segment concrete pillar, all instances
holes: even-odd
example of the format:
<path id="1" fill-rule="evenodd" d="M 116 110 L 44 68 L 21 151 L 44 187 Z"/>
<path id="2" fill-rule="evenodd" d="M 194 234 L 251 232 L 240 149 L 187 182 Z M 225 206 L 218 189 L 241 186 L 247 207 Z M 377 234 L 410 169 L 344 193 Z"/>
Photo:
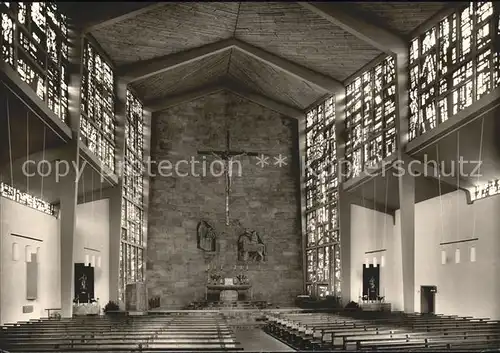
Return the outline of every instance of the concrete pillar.
<path id="1" fill-rule="evenodd" d="M 122 198 L 123 172 L 123 168 L 125 152 L 125 135 L 127 92 L 127 83 L 120 79 L 116 79 L 116 102 L 115 106 L 116 124 L 115 136 L 116 142 L 115 161 L 116 169 L 116 173 L 118 177 L 118 184 L 112 187 L 110 191 L 109 207 L 110 227 L 110 239 L 109 268 L 110 272 L 109 277 L 109 294 L 110 300 L 118 303 L 119 299 L 120 270 L 119 263 L 121 247 L 121 220 Z"/>
<path id="2" fill-rule="evenodd" d="M 306 187 L 305 183 L 306 177 L 306 119 L 305 115 L 298 119 L 298 140 L 299 146 L 300 180 L 300 205 L 301 223 L 302 245 L 302 253 L 303 275 L 303 293 L 306 293 L 307 269 L 307 264 L 306 249 L 307 243 L 306 220 Z"/>
<path id="3" fill-rule="evenodd" d="M 81 60 L 81 56 L 83 43 L 83 37 L 80 31 L 76 30 L 70 30 L 70 40 L 69 65 L 68 71 L 70 75 L 70 79 L 68 97 L 68 124 L 72 131 L 72 140 L 62 148 L 62 156 L 61 160 L 67 162 L 69 166 L 69 173 L 60 179 L 58 186 L 60 197 L 60 265 L 61 277 L 60 281 L 61 297 L 61 313 L 62 317 L 72 317 L 73 302 L 74 296 L 74 256 L 75 252 L 74 239 L 76 228 L 76 210 L 78 198 L 78 179 L 77 174 L 81 167 L 79 155 L 80 123 Z"/>
<path id="4" fill-rule="evenodd" d="M 61 287 L 61 313 L 62 317 L 72 317 L 73 302 L 74 296 L 74 256 L 75 252 L 74 239 L 76 227 L 76 212 L 78 193 L 78 183 L 75 168 L 71 167 L 68 175 L 62 178 L 58 185 L 60 196 L 60 253 Z M 79 161 L 77 140 L 73 139 L 69 144 L 65 146 L 63 154 L 63 160 L 68 162 L 70 166 L 73 164 L 79 168 Z"/>
<path id="5" fill-rule="evenodd" d="M 146 282 L 147 271 L 146 270 L 147 249 L 148 229 L 149 202 L 150 196 L 149 177 L 148 172 L 151 168 L 148 167 L 143 177 L 144 184 L 143 203 L 144 219 L 143 232 L 144 236 L 143 241 L 144 247 L 145 247 L 143 255 L 143 281 Z M 149 110 L 144 110 L 144 160 L 148 162 L 151 158 L 151 149 L 152 127 L 152 114 Z M 146 296 L 147 294 L 147 286 L 146 288 Z"/>
<path id="6" fill-rule="evenodd" d="M 410 313 L 414 312 L 415 304 L 415 177 L 409 175 L 407 166 L 410 160 L 405 154 L 405 149 L 408 142 L 409 118 L 408 93 L 409 82 L 408 81 L 408 56 L 406 52 L 396 55 L 396 66 L 397 94 L 396 98 L 397 104 L 398 117 L 396 121 L 397 138 L 397 152 L 399 161 L 403 162 L 405 173 L 398 173 L 399 199 L 401 216 L 400 223 L 401 244 L 402 248 L 402 258 L 403 288 L 403 301 L 404 311 Z"/>
<path id="7" fill-rule="evenodd" d="M 119 278 L 120 270 L 119 265 L 121 236 L 121 218 L 122 194 L 121 185 L 112 187 L 109 191 L 109 220 L 110 229 L 109 236 L 110 234 L 109 261 L 109 300 L 118 303 L 119 299 Z"/>
<path id="8" fill-rule="evenodd" d="M 402 248 L 402 264 L 403 286 L 403 299 L 404 311 L 408 313 L 413 313 L 415 309 L 415 177 L 407 173 L 399 177 L 399 187 L 400 209 L 401 214 L 400 223 L 401 244 Z"/>
<path id="9" fill-rule="evenodd" d="M 345 145 L 346 141 L 345 128 L 345 88 L 336 92 L 335 93 L 336 137 L 337 145 L 337 150 L 339 191 L 338 210 L 341 251 L 341 267 L 342 271 L 341 294 L 342 302 L 344 305 L 351 301 L 351 277 L 350 273 L 351 263 L 351 258 L 350 254 L 351 250 L 350 243 L 351 232 L 350 207 L 351 204 L 348 193 L 343 191 L 343 184 L 346 178 L 347 169 L 343 162 L 345 159 Z"/>

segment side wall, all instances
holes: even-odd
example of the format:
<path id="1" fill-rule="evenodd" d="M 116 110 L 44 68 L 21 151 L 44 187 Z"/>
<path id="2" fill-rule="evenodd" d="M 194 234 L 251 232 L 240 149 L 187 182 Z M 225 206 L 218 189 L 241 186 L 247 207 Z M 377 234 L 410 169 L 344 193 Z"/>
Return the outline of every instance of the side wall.
<path id="1" fill-rule="evenodd" d="M 500 304 L 497 299 L 500 295 L 499 263 L 500 255 L 500 197 L 496 196 L 477 201 L 472 205 L 467 205 L 464 192 L 454 192 L 416 204 L 415 215 L 415 252 L 415 310 L 420 312 L 420 287 L 427 285 L 437 286 L 436 303 L 436 313 L 500 319 Z M 401 255 L 400 228 L 400 211 L 396 211 L 396 224 L 392 226 L 392 219 L 388 222 L 387 233 L 380 229 L 385 216 L 377 212 L 352 205 L 352 240 L 352 300 L 357 301 L 361 286 L 361 269 L 366 257 L 363 252 L 386 247 L 385 267 L 381 269 L 381 288 L 385 288 L 386 301 L 392 303 L 393 310 L 403 310 Z M 480 238 L 476 241 L 445 245 L 439 244 L 473 238 Z M 476 262 L 470 262 L 470 247 L 476 248 Z M 441 250 L 447 251 L 447 263 L 442 266 L 441 259 Z M 455 263 L 455 250 L 460 249 L 460 263 Z M 374 256 L 369 256 L 371 262 Z"/>
<path id="2" fill-rule="evenodd" d="M 60 246 L 59 223 L 58 219 L 17 203 L 6 198 L 0 197 L 1 207 L 0 217 L 1 221 L 0 229 L 1 243 L 1 276 L 0 297 L 1 315 L 0 320 L 1 324 L 40 318 L 47 315 L 46 308 L 60 308 Z M 38 298 L 34 300 L 26 300 L 26 293 L 27 280 L 26 271 L 26 246 L 30 246 L 31 252 L 36 253 L 39 247 L 38 272 Z M 19 248 L 19 257 L 17 261 L 13 261 L 13 243 L 17 243 Z M 33 313 L 23 313 L 23 306 L 33 305 Z M 24 237 L 32 238 L 37 240 L 28 239 Z"/>
<path id="3" fill-rule="evenodd" d="M 394 235 L 394 218 L 390 215 L 375 211 L 356 205 L 351 205 L 351 300 L 358 302 L 359 298 L 362 294 L 363 282 L 362 274 L 363 272 L 363 264 L 368 263 L 373 264 L 375 258 L 377 264 L 381 264 L 380 271 L 380 295 L 385 296 L 387 302 L 391 302 L 395 310 L 401 309 L 402 301 L 402 288 L 401 279 L 402 273 L 398 273 L 401 269 L 401 257 L 400 242 Z M 366 252 L 378 251 L 386 249 L 384 251 L 368 254 Z"/>
<path id="4" fill-rule="evenodd" d="M 477 201 L 472 205 L 466 205 L 465 194 L 456 192 L 442 196 L 442 202 L 438 197 L 416 205 L 416 229 L 415 233 L 416 243 L 416 265 L 415 288 L 418 292 L 422 285 L 437 285 L 436 304 L 436 312 L 446 314 L 452 314 L 500 319 L 500 304 L 498 300 L 500 293 L 499 262 L 500 258 L 500 197 L 496 196 Z M 478 241 L 439 246 L 443 242 L 449 242 L 479 237 Z M 471 245 L 476 248 L 476 262 L 471 262 L 469 254 Z M 441 250 L 445 250 L 447 255 L 447 261 L 446 265 L 441 265 Z M 416 310 L 420 311 L 420 293 L 416 292 L 415 305 Z M 460 249 L 460 263 L 455 263 L 455 250 Z"/>
<path id="5" fill-rule="evenodd" d="M 109 236 L 110 232 L 109 223 L 109 199 L 105 199 L 77 205 L 76 214 L 75 257 L 75 263 L 85 263 L 87 259 L 94 267 L 94 289 L 95 299 L 99 298 L 99 302 L 103 307 L 109 300 Z"/>

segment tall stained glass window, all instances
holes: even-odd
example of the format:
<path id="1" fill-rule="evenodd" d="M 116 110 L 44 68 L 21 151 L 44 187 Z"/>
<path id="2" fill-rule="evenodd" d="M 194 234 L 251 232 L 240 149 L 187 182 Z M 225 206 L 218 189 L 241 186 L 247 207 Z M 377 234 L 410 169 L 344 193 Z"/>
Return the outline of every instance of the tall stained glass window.
<path id="1" fill-rule="evenodd" d="M 68 67 L 68 35 L 67 18 L 58 11 L 57 4 L 53 2 L 0 2 L 1 23 L 1 60 L 9 65 L 17 72 L 19 76 L 54 113 L 63 121 L 67 122 L 68 106 L 68 86 L 69 82 Z"/>
<path id="2" fill-rule="evenodd" d="M 125 127 L 125 158 L 123 166 L 122 213 L 121 232 L 120 269 L 120 295 L 123 300 L 124 290 L 126 284 L 143 280 L 143 260 L 145 242 L 144 235 L 145 224 L 143 195 L 144 191 L 143 157 L 144 145 L 144 116 L 143 107 L 140 101 L 129 91 L 127 91 L 127 117 Z"/>
<path id="3" fill-rule="evenodd" d="M 45 213 L 54 216 L 57 214 L 53 205 L 41 199 L 31 195 L 23 192 L 9 185 L 4 183 L 0 183 L 0 196 L 2 196 L 17 202 L 21 204 Z"/>
<path id="4" fill-rule="evenodd" d="M 482 185 L 476 186 L 475 191 L 472 195 L 473 196 L 473 200 L 476 200 L 499 194 L 500 194 L 500 180 L 496 179 L 498 180 L 493 180 L 488 182 L 488 183 Z"/>
<path id="5" fill-rule="evenodd" d="M 83 52 L 83 63 L 81 93 L 81 102 L 80 137 L 83 142 L 102 162 L 107 167 L 114 172 L 115 169 L 115 127 L 116 127 L 114 106 L 115 96 L 114 74 L 111 67 L 90 43 L 89 41 L 85 41 Z"/>
<path id="6" fill-rule="evenodd" d="M 338 182 L 335 125 L 335 99 L 331 97 L 308 112 L 306 120 L 306 233 L 307 240 L 306 249 L 307 273 L 306 284 L 309 288 L 316 284 L 319 296 L 330 294 L 340 295 L 341 270 L 340 265 L 340 243 L 338 223 Z"/>
<path id="7" fill-rule="evenodd" d="M 409 139 L 411 140 L 435 128 L 439 125 L 484 96 L 500 85 L 500 75 L 498 41 L 500 30 L 500 24 L 497 13 L 495 16 L 493 2 L 471 2 L 468 6 L 450 15 L 411 42 L 409 55 L 410 77 L 410 106 Z"/>
<path id="8" fill-rule="evenodd" d="M 347 137 L 345 150 L 348 169 L 345 174 L 347 178 L 357 177 L 366 167 L 374 167 L 385 158 L 393 154 L 396 150 L 396 86 L 395 61 L 392 56 L 388 56 L 380 63 L 370 70 L 365 72 L 354 79 L 351 83 L 346 86 L 346 127 Z"/>

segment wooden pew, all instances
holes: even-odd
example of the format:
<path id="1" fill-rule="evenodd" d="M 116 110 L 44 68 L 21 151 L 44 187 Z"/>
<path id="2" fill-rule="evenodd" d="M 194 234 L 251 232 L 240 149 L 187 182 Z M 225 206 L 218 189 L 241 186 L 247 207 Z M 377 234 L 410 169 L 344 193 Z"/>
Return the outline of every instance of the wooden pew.
<path id="1" fill-rule="evenodd" d="M 90 319 L 36 320 L 2 328 L 0 335 L 1 347 L 13 352 L 47 352 L 78 351 L 82 352 L 95 351 L 132 351 L 216 351 L 235 351 L 242 350 L 240 344 L 236 341 L 233 333 L 219 316 L 192 317 L 188 316 L 168 316 L 142 317 L 135 317 L 95 318 Z"/>
<path id="2" fill-rule="evenodd" d="M 314 315 L 309 314 L 279 315 L 271 315 L 268 319 L 270 332 L 279 335 L 300 348 L 320 348 L 327 339 L 331 340 L 329 347 L 334 348 L 339 348 L 339 344 L 335 340 L 335 335 L 343 341 L 341 348 L 346 349 L 348 345 L 356 344 L 360 349 L 371 349 L 384 348 L 401 350 L 401 349 L 438 347 L 445 349 L 454 346 L 463 346 L 467 345 L 473 347 L 479 346 L 483 342 L 484 347 L 489 347 L 491 342 L 495 341 L 498 336 L 499 328 L 498 322 L 483 318 L 459 317 L 455 316 L 413 315 L 400 314 L 390 315 L 385 314 L 380 315 L 374 314 L 362 315 L 356 314 L 349 318 L 343 318 L 338 315 L 326 315 L 322 314 Z M 394 326 L 398 327 L 398 331 L 394 330 Z M 388 324 L 393 327 L 388 330 Z"/>

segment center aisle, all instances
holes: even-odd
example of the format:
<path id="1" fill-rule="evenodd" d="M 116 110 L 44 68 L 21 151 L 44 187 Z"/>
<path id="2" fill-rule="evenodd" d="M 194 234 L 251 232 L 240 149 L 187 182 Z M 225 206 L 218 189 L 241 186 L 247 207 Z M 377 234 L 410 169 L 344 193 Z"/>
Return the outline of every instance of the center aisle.
<path id="1" fill-rule="evenodd" d="M 274 352 L 288 352 L 295 351 L 294 349 L 267 334 L 257 327 L 252 329 L 234 330 L 235 338 L 240 344 L 244 351 L 263 352 L 261 351 Z"/>

